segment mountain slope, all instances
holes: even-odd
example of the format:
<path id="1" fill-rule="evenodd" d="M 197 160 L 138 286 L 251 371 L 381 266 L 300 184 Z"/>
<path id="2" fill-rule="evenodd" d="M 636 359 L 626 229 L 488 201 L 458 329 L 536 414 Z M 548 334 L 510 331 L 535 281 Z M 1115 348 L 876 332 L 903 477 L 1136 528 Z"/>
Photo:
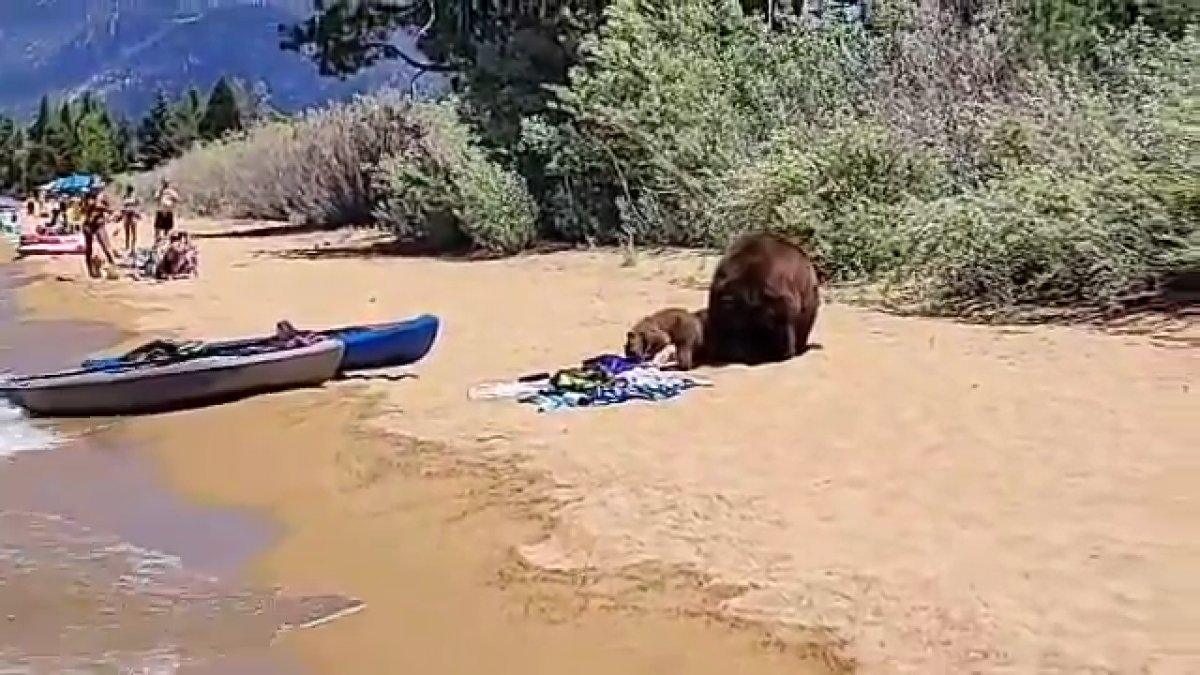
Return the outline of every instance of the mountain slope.
<path id="1" fill-rule="evenodd" d="M 32 113 L 41 95 L 64 96 L 90 90 L 105 98 L 114 109 L 135 116 L 143 114 L 158 88 L 175 95 L 192 85 L 206 92 L 220 76 L 233 76 L 250 83 L 264 82 L 276 107 L 290 111 L 316 106 L 390 83 L 406 84 L 409 75 L 402 64 L 386 64 L 344 81 L 318 77 L 315 67 L 300 55 L 279 50 L 277 26 L 305 17 L 306 0 L 195 0 L 179 2 L 138 0 L 7 0 L 0 4 L 0 111 L 25 117 Z"/>

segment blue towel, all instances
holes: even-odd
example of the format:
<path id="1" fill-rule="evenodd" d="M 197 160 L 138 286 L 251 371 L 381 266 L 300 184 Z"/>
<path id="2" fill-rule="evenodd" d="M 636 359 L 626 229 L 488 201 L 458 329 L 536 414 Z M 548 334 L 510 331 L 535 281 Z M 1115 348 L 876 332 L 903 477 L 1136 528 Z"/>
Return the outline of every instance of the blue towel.
<path id="1" fill-rule="evenodd" d="M 687 390 L 699 386 L 711 386 L 709 382 L 692 377 L 673 373 L 666 373 L 657 369 L 638 366 L 630 366 L 613 377 L 612 381 L 598 386 L 588 391 L 566 391 L 548 387 L 535 394 L 520 396 L 519 401 L 536 405 L 540 413 L 561 409 L 615 405 L 635 400 L 662 401 L 677 397 Z"/>
<path id="2" fill-rule="evenodd" d="M 595 368 L 605 373 L 610 376 L 615 376 L 641 366 L 644 364 L 614 354 L 602 354 L 585 360 L 581 363 L 584 367 Z"/>

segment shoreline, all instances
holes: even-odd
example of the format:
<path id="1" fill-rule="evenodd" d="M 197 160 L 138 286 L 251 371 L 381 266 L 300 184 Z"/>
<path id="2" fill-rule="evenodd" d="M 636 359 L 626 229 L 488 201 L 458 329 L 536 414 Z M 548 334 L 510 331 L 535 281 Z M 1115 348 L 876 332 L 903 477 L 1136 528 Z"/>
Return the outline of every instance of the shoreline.
<path id="1" fill-rule="evenodd" d="M 1200 434 L 1190 422 L 1200 370 L 1188 349 L 1159 346 L 1149 337 L 1058 326 L 994 328 L 878 314 L 833 303 L 823 310 L 816 335 L 827 349 L 774 368 L 720 370 L 717 386 L 674 403 L 541 415 L 513 403 L 465 401 L 467 387 L 495 377 L 565 365 L 618 340 L 631 318 L 666 304 L 695 305 L 708 262 L 694 255 L 669 256 L 627 269 L 609 252 L 578 252 L 474 263 L 365 256 L 356 236 L 337 232 L 266 237 L 228 236 L 218 224 L 201 240 L 204 279 L 164 284 L 86 284 L 93 300 L 132 303 L 131 328 L 142 333 L 221 337 L 261 333 L 280 317 L 306 327 L 377 321 L 433 310 L 446 321 L 446 333 L 412 380 L 340 382 L 318 391 L 264 397 L 223 409 L 152 418 L 138 427 L 172 481 L 193 497 L 280 512 L 289 535 L 255 567 L 258 575 L 315 591 L 337 579 L 369 605 L 363 613 L 284 640 L 322 671 L 390 672 L 406 667 L 449 673 L 513 663 L 515 672 L 553 672 L 552 659 L 523 661 L 538 650 L 609 673 L 619 666 L 594 645 L 619 643 L 644 665 L 683 651 L 696 657 L 687 672 L 727 672 L 747 658 L 757 672 L 943 670 L 1061 667 L 1125 670 L 1193 662 L 1182 628 L 1198 619 L 1186 571 L 1200 565 L 1200 548 L 1186 544 L 1184 512 L 1197 505 L 1186 491 Z M 165 438 L 238 427 L 246 448 L 168 448 Z M 477 654 L 454 653 L 442 640 L 467 631 L 477 638 Z M 749 631 L 702 627 L 707 622 L 763 626 Z"/>
<path id="2" fill-rule="evenodd" d="M 305 664 L 307 672 L 397 672 L 417 668 L 429 673 L 481 672 L 499 667 L 503 672 L 562 673 L 660 672 L 718 673 L 737 672 L 811 674 L 849 672 L 850 666 L 818 640 L 782 641 L 774 631 L 719 615 L 720 590 L 706 590 L 704 579 L 664 568 L 622 575 L 559 574 L 531 569 L 516 552 L 519 546 L 540 541 L 549 531 L 550 510 L 542 498 L 529 499 L 547 486 L 526 470 L 511 466 L 506 470 L 465 461 L 462 453 L 371 427 L 385 399 L 368 385 L 347 383 L 262 397 L 225 406 L 123 421 L 105 434 L 112 442 L 142 448 L 168 486 L 186 501 L 202 506 L 234 507 L 268 515 L 284 533 L 245 570 L 244 581 L 306 593 L 344 593 L 363 599 L 366 609 L 327 625 L 285 634 L 279 642 L 285 658 Z M 117 285 L 47 276 L 20 291 L 21 306 L 36 318 L 77 318 L 105 313 L 127 334 L 113 352 L 163 333 L 143 329 L 148 312 L 108 293 Z M 214 335 L 239 334 L 239 329 L 218 330 Z M 392 546 L 414 548 L 400 552 L 381 550 Z M 225 431 L 208 444 L 214 427 Z M 475 640 L 459 646 L 465 633 Z"/>
<path id="3" fill-rule="evenodd" d="M 9 619 L 0 635 L 0 662 L 30 666 L 35 673 L 74 667 L 75 661 L 107 663 L 114 668 L 177 668 L 178 674 L 240 673 L 296 675 L 295 666 L 278 656 L 263 658 L 264 641 L 256 648 L 244 644 L 239 655 L 194 662 L 198 652 L 238 643 L 239 637 L 220 628 L 225 622 L 262 636 L 267 627 L 220 608 L 214 621 L 198 617 L 188 593 L 211 593 L 223 602 L 256 590 L 238 584 L 242 566 L 276 535 L 257 515 L 244 510 L 202 507 L 186 501 L 165 486 L 151 457 L 120 437 L 121 420 L 45 420 L 29 424 L 15 416 L 4 423 L 39 431 L 37 444 L 29 443 L 0 458 L 0 539 L 11 556 L 0 567 L 0 587 Z M 0 325 L 7 341 L 0 349 L 0 362 L 25 373 L 69 367 L 85 355 L 131 337 L 107 321 L 35 317 L 17 300 L 18 290 L 37 282 L 39 276 L 5 262 L 0 267 Z M 124 567 L 126 575 L 149 590 L 171 576 L 168 586 L 159 588 L 157 602 L 170 604 L 175 617 L 190 616 L 190 629 L 179 623 L 149 624 L 143 612 L 156 613 L 153 599 L 131 587 L 116 587 L 108 575 Z M 98 613 L 87 608 L 108 605 L 109 610 Z"/>

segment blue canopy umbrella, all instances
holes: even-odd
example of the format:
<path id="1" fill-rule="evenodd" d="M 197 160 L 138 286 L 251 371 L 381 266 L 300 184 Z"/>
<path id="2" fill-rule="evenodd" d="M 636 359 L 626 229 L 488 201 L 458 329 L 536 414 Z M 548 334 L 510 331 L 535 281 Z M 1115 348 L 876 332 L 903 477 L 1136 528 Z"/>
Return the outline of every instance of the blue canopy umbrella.
<path id="1" fill-rule="evenodd" d="M 75 174 L 56 179 L 48 184 L 47 189 L 49 192 L 69 195 L 76 195 L 86 193 L 94 187 L 99 187 L 103 185 L 103 181 L 99 176 L 88 174 Z"/>

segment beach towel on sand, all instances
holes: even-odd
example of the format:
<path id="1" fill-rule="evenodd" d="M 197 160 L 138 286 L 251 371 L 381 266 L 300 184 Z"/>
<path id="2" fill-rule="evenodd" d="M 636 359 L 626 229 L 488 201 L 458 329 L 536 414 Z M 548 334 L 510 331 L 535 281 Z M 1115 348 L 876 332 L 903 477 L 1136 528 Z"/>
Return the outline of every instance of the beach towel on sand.
<path id="1" fill-rule="evenodd" d="M 668 372 L 614 355 L 602 355 L 586 361 L 579 367 L 563 369 L 534 381 L 488 385 L 478 388 L 471 393 L 472 398 L 496 398 L 509 395 L 524 403 L 535 405 L 540 412 L 582 407 L 609 406 L 636 400 L 659 401 L 675 398 L 687 390 L 699 386 L 712 386 L 707 381 L 680 373 Z"/>

